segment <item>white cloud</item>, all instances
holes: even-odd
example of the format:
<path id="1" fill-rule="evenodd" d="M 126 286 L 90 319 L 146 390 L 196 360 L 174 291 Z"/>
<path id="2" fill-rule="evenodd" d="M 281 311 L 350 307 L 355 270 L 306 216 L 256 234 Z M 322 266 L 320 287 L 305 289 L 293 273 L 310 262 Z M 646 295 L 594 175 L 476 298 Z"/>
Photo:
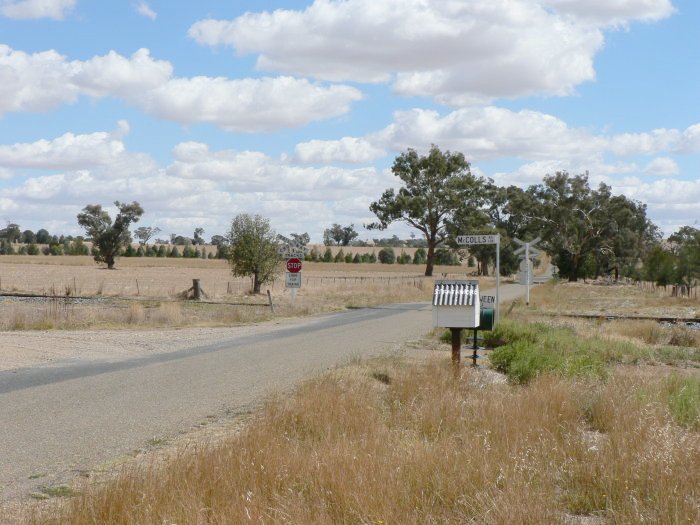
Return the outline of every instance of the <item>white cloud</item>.
<path id="1" fill-rule="evenodd" d="M 279 9 L 272 12 L 248 13 L 232 20 L 202 20 L 190 27 L 189 36 L 203 45 L 233 47 L 239 55 L 258 54 L 257 67 L 262 70 L 277 71 L 335 81 L 392 82 L 396 92 L 408 96 L 430 96 L 450 105 L 462 106 L 502 97 L 514 97 L 534 94 L 569 95 L 578 84 L 595 79 L 593 60 L 605 39 L 600 27 L 636 20 L 657 20 L 673 13 L 669 0 L 595 0 L 591 2 L 564 0 L 548 0 L 546 6 L 539 0 L 472 0 L 468 2 L 437 0 L 348 0 L 344 1 L 316 0 L 304 10 Z"/>
<path id="2" fill-rule="evenodd" d="M 350 104 L 362 98 L 361 92 L 355 88 L 337 85 L 325 86 L 302 79 L 287 77 L 233 80 L 223 78 L 195 77 L 186 79 L 174 79 L 149 92 L 137 103 L 150 113 L 166 119 L 184 123 L 204 122 L 214 124 L 228 131 L 253 132 L 269 131 L 283 127 L 298 127 L 316 121 L 345 114 L 350 110 Z"/>
<path id="3" fill-rule="evenodd" d="M 576 19 L 598 25 L 624 25 L 631 21 L 656 21 L 666 18 L 676 12 L 670 0 L 544 0 L 544 4 L 554 8 L 557 12 L 575 17 Z"/>
<path id="4" fill-rule="evenodd" d="M 360 138 L 348 137 L 344 137 L 339 140 L 314 140 L 307 142 L 298 144 L 295 149 L 295 156 L 300 162 L 310 164 L 328 164 L 336 162 L 347 163 L 354 163 L 358 164 L 371 162 L 388 154 L 384 149 L 377 147 L 368 140 Z"/>
<path id="5" fill-rule="evenodd" d="M 76 0 L 0 0 L 0 13 L 7 18 L 16 19 L 31 19 L 48 18 L 58 20 L 64 19 L 65 15 L 75 7 Z"/>
<path id="6" fill-rule="evenodd" d="M 600 162 L 601 156 L 609 153 L 618 156 L 654 155 L 660 152 L 679 153 L 692 153 L 700 151 L 700 124 L 693 125 L 685 130 L 661 129 L 646 133 L 611 135 L 597 134 L 586 128 L 572 128 L 555 116 L 530 110 L 514 111 L 499 107 L 490 106 L 458 109 L 444 115 L 432 110 L 417 109 L 395 112 L 394 122 L 381 131 L 364 137 L 373 144 L 395 151 L 402 151 L 409 147 L 420 150 L 427 150 L 433 142 L 442 148 L 464 152 L 470 161 L 487 161 L 505 157 L 525 159 L 531 161 L 562 161 L 577 164 Z"/>
<path id="7" fill-rule="evenodd" d="M 659 157 L 652 160 L 643 170 L 646 174 L 664 177 L 678 175 L 680 171 L 678 164 L 672 159 L 668 157 Z"/>
<path id="8" fill-rule="evenodd" d="M 81 95 L 95 98 L 116 97 L 159 117 L 186 124 L 203 122 L 214 124 L 230 131 L 259 132 L 306 125 L 311 122 L 334 117 L 347 113 L 352 103 L 362 98 L 362 92 L 352 87 L 341 85 L 327 85 L 289 77 L 250 79 L 234 79 L 205 77 L 173 78 L 173 66 L 167 61 L 153 59 L 147 49 L 140 49 L 127 58 L 113 51 L 84 61 L 69 61 L 54 51 L 30 54 L 0 45 L 0 113 L 23 111 L 47 111 L 61 104 L 75 102 Z"/>
<path id="9" fill-rule="evenodd" d="M 136 7 L 136 9 L 139 14 L 152 20 L 155 20 L 158 16 L 156 12 L 151 8 L 147 2 L 141 1 Z"/>
<path id="10" fill-rule="evenodd" d="M 96 165 L 103 165 L 113 162 L 119 157 L 125 154 L 125 147 L 121 139 L 128 130 L 128 123 L 121 121 L 115 133 L 99 132 L 90 134 L 76 135 L 72 133 L 67 133 L 57 138 L 50 140 L 43 139 L 32 143 L 18 143 L 11 145 L 0 145 L 0 167 L 43 169 L 69 169 L 84 168 Z"/>

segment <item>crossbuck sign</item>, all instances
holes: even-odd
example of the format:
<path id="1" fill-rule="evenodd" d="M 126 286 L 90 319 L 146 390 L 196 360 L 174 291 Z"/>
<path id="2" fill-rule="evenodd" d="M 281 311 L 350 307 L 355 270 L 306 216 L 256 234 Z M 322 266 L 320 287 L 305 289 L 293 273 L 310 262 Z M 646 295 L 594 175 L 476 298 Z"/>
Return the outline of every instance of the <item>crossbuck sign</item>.
<path id="1" fill-rule="evenodd" d="M 500 295 L 499 293 L 500 289 L 500 234 L 467 234 L 457 236 L 456 240 L 457 244 L 465 246 L 489 244 L 496 244 L 496 284 L 495 309 L 495 323 L 498 323 L 499 319 L 500 309 L 499 301 Z"/>

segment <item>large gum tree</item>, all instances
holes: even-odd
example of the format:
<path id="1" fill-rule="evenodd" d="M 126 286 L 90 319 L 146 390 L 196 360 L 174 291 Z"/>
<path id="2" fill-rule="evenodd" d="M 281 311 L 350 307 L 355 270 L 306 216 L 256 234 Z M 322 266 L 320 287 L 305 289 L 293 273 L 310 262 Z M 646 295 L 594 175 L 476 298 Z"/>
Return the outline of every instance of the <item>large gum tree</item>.
<path id="1" fill-rule="evenodd" d="M 436 247 L 446 239 L 446 226 L 460 209 L 470 209 L 477 210 L 483 205 L 485 180 L 472 175 L 469 164 L 462 153 L 443 152 L 437 146 L 433 145 L 427 155 L 419 155 L 415 150 L 410 149 L 396 157 L 392 167 L 393 174 L 400 178 L 402 185 L 397 191 L 393 188 L 386 189 L 380 199 L 370 204 L 370 209 L 377 217 L 379 221 L 366 226 L 370 229 L 385 229 L 393 222 L 402 222 L 422 232 L 427 242 L 428 249 L 425 276 L 432 276 L 433 272 Z"/>
<path id="2" fill-rule="evenodd" d="M 79 225 L 85 229 L 89 238 L 93 243 L 94 261 L 107 264 L 108 269 L 113 269 L 120 250 L 131 242 L 131 236 L 129 228 L 132 223 L 138 222 L 144 211 L 140 204 L 135 201 L 130 204 L 115 201 L 115 205 L 119 211 L 113 223 L 108 213 L 99 205 L 87 205 L 77 217 Z"/>

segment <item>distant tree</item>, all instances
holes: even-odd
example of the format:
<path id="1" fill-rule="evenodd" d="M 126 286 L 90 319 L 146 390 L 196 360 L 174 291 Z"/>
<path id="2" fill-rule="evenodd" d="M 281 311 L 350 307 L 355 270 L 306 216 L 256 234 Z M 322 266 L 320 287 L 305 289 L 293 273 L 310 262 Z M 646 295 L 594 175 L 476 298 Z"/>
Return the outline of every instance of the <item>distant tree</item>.
<path id="1" fill-rule="evenodd" d="M 167 250 L 165 245 L 164 244 L 160 244 L 162 245 L 159 245 L 156 256 L 159 257 L 166 257 L 167 255 Z"/>
<path id="2" fill-rule="evenodd" d="M 174 234 L 171 234 L 171 236 L 170 243 L 174 245 L 183 246 L 191 245 L 193 244 L 193 240 L 188 237 L 183 236 Z"/>
<path id="3" fill-rule="evenodd" d="M 18 225 L 13 223 L 8 223 L 6 227 L 0 230 L 0 238 L 8 243 L 14 243 L 19 242 L 21 237 L 21 233 L 20 229 Z"/>
<path id="4" fill-rule="evenodd" d="M 333 262 L 333 256 L 330 247 L 327 247 L 321 259 L 323 263 L 324 262 Z"/>
<path id="5" fill-rule="evenodd" d="M 102 209 L 102 205 L 87 205 L 77 217 L 79 225 L 85 229 L 96 250 L 94 256 L 96 262 L 106 263 L 109 270 L 114 268 L 115 260 L 121 248 L 129 244 L 131 240 L 129 229 L 131 223 L 138 222 L 144 211 L 138 202 L 134 201 L 130 204 L 122 203 L 115 201 L 115 205 L 119 211 L 113 223 L 108 213 Z"/>
<path id="6" fill-rule="evenodd" d="M 261 290 L 261 285 L 273 281 L 280 270 L 281 259 L 278 253 L 277 233 L 271 228 L 269 220 L 258 215 L 239 214 L 232 221 L 228 236 L 229 249 L 228 258 L 234 276 L 251 276 L 253 281 L 253 293 L 258 294 Z"/>
<path id="7" fill-rule="evenodd" d="M 36 232 L 36 243 L 39 244 L 49 244 L 51 239 L 51 237 L 49 233 L 46 229 L 41 229 Z"/>
<path id="8" fill-rule="evenodd" d="M 134 236 L 138 239 L 140 246 L 147 246 L 148 241 L 156 235 L 161 232 L 161 229 L 157 227 L 140 227 L 134 230 Z"/>
<path id="9" fill-rule="evenodd" d="M 344 259 L 345 255 L 342 249 L 340 249 L 336 254 L 334 257 L 333 262 L 337 263 L 344 262 Z"/>
<path id="10" fill-rule="evenodd" d="M 30 230 L 25 230 L 22 234 L 20 241 L 25 244 L 29 244 L 36 243 L 36 235 Z"/>
<path id="11" fill-rule="evenodd" d="M 198 227 L 194 230 L 193 244 L 197 245 L 201 245 L 205 244 L 204 237 L 203 239 L 203 235 L 205 232 L 204 228 Z"/>
<path id="12" fill-rule="evenodd" d="M 378 201 L 371 203 L 370 210 L 379 218 L 378 222 L 368 225 L 367 229 L 384 229 L 394 222 L 403 222 L 422 232 L 426 240 L 428 248 L 425 275 L 432 277 L 436 247 L 446 239 L 446 226 L 460 207 L 477 208 L 481 206 L 484 198 L 483 189 L 485 181 L 471 174 L 469 164 L 461 153 L 442 152 L 438 147 L 433 145 L 427 156 L 419 156 L 415 150 L 410 149 L 396 158 L 391 171 L 404 183 L 397 193 L 393 188 L 386 190 Z"/>
<path id="13" fill-rule="evenodd" d="M 177 245 L 173 245 L 172 248 L 168 254 L 168 257 L 173 258 L 177 258 L 181 257 L 181 255 L 178 249 Z"/>
<path id="14" fill-rule="evenodd" d="M 324 245 L 328 246 L 337 245 L 339 246 L 342 242 L 343 236 L 342 226 L 338 224 L 334 224 L 329 228 L 324 230 L 323 235 L 323 241 Z"/>
<path id="15" fill-rule="evenodd" d="M 226 243 L 226 239 L 224 236 L 220 235 L 215 235 L 211 237 L 210 244 L 215 245 L 213 246 L 218 246 Z"/>

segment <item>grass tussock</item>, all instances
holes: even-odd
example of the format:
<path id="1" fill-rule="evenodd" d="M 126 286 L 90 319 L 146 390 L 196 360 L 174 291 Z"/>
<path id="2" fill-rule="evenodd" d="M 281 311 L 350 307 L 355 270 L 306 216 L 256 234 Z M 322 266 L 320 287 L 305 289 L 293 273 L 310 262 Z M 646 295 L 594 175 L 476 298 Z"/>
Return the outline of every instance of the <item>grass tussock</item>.
<path id="1" fill-rule="evenodd" d="M 275 399 L 239 434 L 220 443 L 178 450 L 166 465 L 142 464 L 129 468 L 106 485 L 83 488 L 56 516 L 37 515 L 34 522 L 83 524 L 242 523 L 482 523 L 486 524 L 571 523 L 575 516 L 596 516 L 612 523 L 696 523 L 700 521 L 700 470 L 688 466 L 700 464 L 700 434 L 691 426 L 677 422 L 669 405 L 670 392 L 685 392 L 685 378 L 651 378 L 615 372 L 606 383 L 542 375 L 521 388 L 489 382 L 483 372 L 466 370 L 456 384 L 450 367 L 439 364 L 385 364 L 351 366 L 302 385 L 294 395 Z"/>

